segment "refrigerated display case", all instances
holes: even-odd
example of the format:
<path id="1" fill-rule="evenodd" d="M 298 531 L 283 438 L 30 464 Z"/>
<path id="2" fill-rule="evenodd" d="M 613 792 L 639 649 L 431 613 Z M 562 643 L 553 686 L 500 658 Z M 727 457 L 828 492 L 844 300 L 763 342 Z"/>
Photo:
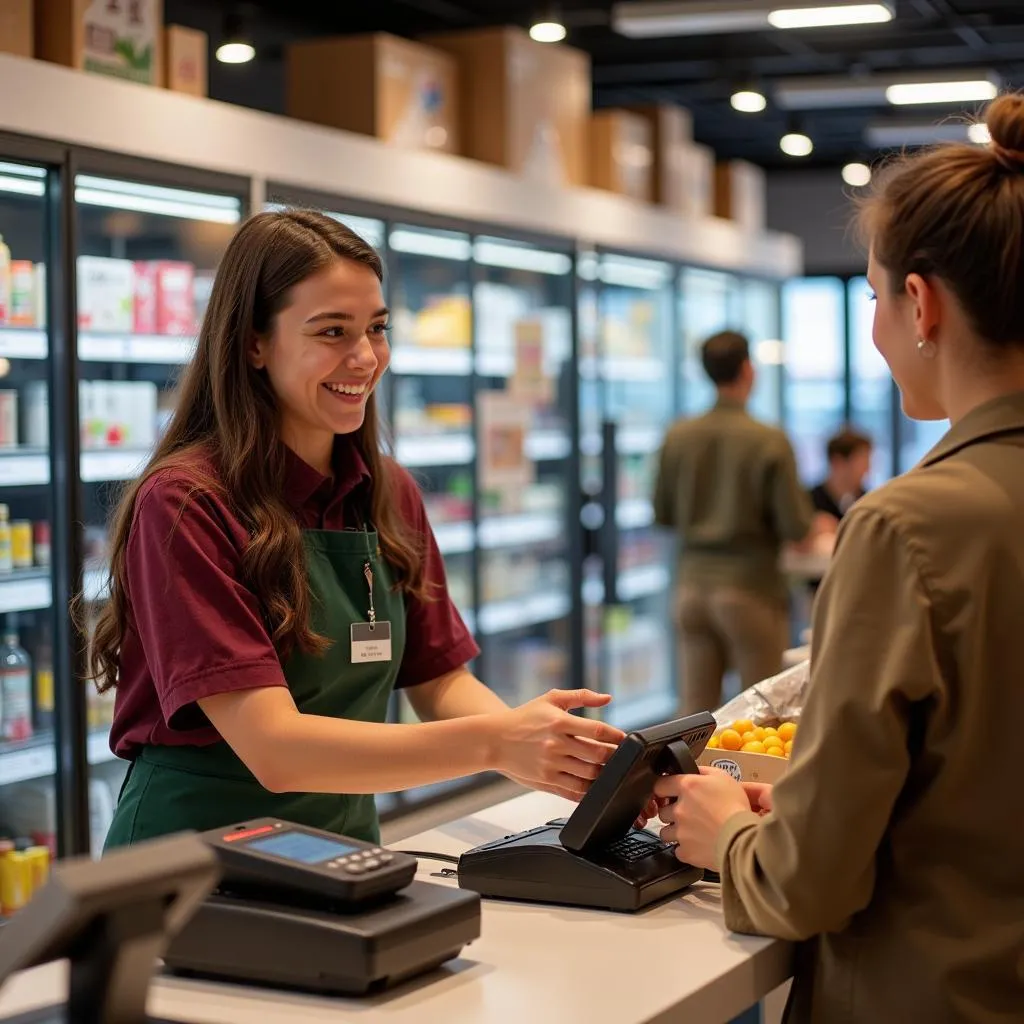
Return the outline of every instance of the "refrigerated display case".
<path id="1" fill-rule="evenodd" d="M 477 235 L 473 243 L 474 277 L 473 296 L 478 450 L 477 481 L 479 500 L 479 595 L 478 630 L 482 651 L 482 677 L 509 704 L 519 704 L 553 688 L 572 686 L 572 650 L 575 489 L 571 472 L 575 399 L 573 335 L 574 262 L 569 252 L 504 238 Z"/>
<path id="2" fill-rule="evenodd" d="M 671 620 L 672 540 L 654 526 L 652 495 L 658 455 L 663 438 L 678 406 L 675 333 L 675 267 L 663 262 L 601 252 L 580 259 L 580 393 L 582 516 L 587 538 L 582 584 L 585 619 L 588 683 L 614 696 L 607 717 L 616 725 L 630 729 L 672 716 L 677 706 Z"/>
<path id="3" fill-rule="evenodd" d="M 244 213 L 243 183 L 216 182 L 209 188 L 169 186 L 143 167 L 135 173 L 78 172 L 74 179 L 76 211 L 76 279 L 79 379 L 80 479 L 82 485 L 85 622 L 87 634 L 108 593 L 108 524 L 119 497 L 145 465 L 174 411 L 176 379 L 191 358 L 218 262 Z M 113 709 L 113 691 L 102 694 L 85 681 L 91 774 L 89 788 L 94 853 L 110 821 L 127 764 L 109 752 L 108 735 Z M 175 171 L 176 181 L 188 181 L 188 172 Z"/>
<path id="4" fill-rule="evenodd" d="M 56 256 L 50 231 L 55 210 L 55 175 L 44 164 L 8 158 L 0 141 L 0 840 L 23 840 L 47 847 L 54 855 L 58 849 L 58 709 L 54 669 L 55 617 L 52 534 L 55 506 L 50 428 L 51 348 L 49 332 L 48 271 L 52 278 Z"/>

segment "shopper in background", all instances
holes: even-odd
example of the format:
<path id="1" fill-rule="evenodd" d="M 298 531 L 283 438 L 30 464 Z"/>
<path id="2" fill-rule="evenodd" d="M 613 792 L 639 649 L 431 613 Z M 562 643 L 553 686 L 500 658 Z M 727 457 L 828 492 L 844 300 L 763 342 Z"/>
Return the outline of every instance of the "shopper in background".
<path id="1" fill-rule="evenodd" d="M 829 439 L 826 450 L 829 471 L 827 479 L 811 490 L 811 499 L 818 517 L 817 523 L 820 531 L 835 534 L 840 521 L 853 504 L 867 493 L 866 480 L 871 468 L 873 442 L 868 435 L 852 429 L 844 429 Z"/>
<path id="2" fill-rule="evenodd" d="M 676 422 L 668 432 L 661 454 L 654 495 L 656 522 L 675 531 L 680 548 L 676 611 L 681 670 L 681 713 L 688 714 L 720 706 L 723 675 L 731 665 L 737 670 L 745 688 L 779 670 L 788 638 L 787 589 L 778 565 L 782 543 L 803 541 L 812 526 L 812 506 L 798 478 L 793 450 L 783 432 L 754 420 L 745 410 L 756 380 L 746 337 L 727 330 L 708 339 L 702 347 L 702 365 L 718 391 L 715 406 L 702 417 Z"/>
<path id="3" fill-rule="evenodd" d="M 494 769 L 528 785 L 573 798 L 584 792 L 622 734 L 604 723 L 570 714 L 573 708 L 604 705 L 608 698 L 586 691 L 554 691 L 512 711 L 464 667 L 479 652 L 447 593 L 443 563 L 416 486 L 409 475 L 381 454 L 375 389 L 389 362 L 388 315 L 381 293 L 383 269 L 375 250 L 335 220 L 310 212 L 261 213 L 242 226 L 223 257 L 193 360 L 181 384 L 175 417 L 140 480 L 127 491 L 112 525 L 111 598 L 94 633 L 90 666 L 101 688 L 117 687 L 111 746 L 131 764 L 107 841 L 108 848 L 183 829 L 207 829 L 269 815 L 373 841 L 380 834 L 373 795 Z M 393 689 L 402 687 L 425 724 L 385 724 Z"/>
<path id="4" fill-rule="evenodd" d="M 721 870 L 725 921 L 735 930 L 801 940 L 788 1021 L 857 1024 L 1006 1024 L 1024 1020 L 1024 793 L 1015 729 L 1024 719 L 1024 650 L 1021 645 L 1024 571 L 1024 97 L 1009 94 L 987 109 L 990 146 L 950 145 L 899 160 L 863 207 L 862 224 L 871 244 L 868 278 L 877 296 L 873 338 L 899 386 L 906 415 L 919 420 L 952 420 L 948 434 L 917 467 L 861 499 L 842 521 L 833 566 L 818 597 L 811 681 L 789 772 L 769 796 L 774 811 L 762 819 L 750 810 L 768 794 L 743 788 L 722 772 L 661 780 L 665 839 L 677 841 L 680 859 Z"/>

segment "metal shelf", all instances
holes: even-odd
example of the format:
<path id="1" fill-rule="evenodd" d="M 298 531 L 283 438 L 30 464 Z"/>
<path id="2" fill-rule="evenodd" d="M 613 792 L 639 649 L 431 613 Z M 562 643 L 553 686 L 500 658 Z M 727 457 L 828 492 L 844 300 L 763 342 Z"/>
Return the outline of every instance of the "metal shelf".
<path id="1" fill-rule="evenodd" d="M 0 576 L 0 613 L 47 609 L 52 605 L 52 587 L 48 570 L 33 570 Z"/>
<path id="2" fill-rule="evenodd" d="M 515 599 L 484 604 L 479 613 L 479 632 L 483 635 L 493 635 L 556 621 L 568 615 L 571 608 L 571 602 L 567 594 L 556 593 L 542 593 Z"/>
<path id="3" fill-rule="evenodd" d="M 618 597 L 623 601 L 631 601 L 665 592 L 671 583 L 671 574 L 667 567 L 660 565 L 645 565 L 632 568 L 620 573 L 617 583 Z"/>
<path id="4" fill-rule="evenodd" d="M 440 550 L 443 555 L 450 555 L 471 553 L 475 545 L 475 530 L 472 522 L 445 522 L 431 525 Z"/>
<path id="5" fill-rule="evenodd" d="M 190 361 L 195 351 L 196 341 L 191 337 L 155 335 L 84 333 L 79 336 L 78 350 L 79 360 L 94 362 L 126 362 L 174 365 L 183 365 Z"/>
<path id="6" fill-rule="evenodd" d="M 564 526 L 562 518 L 558 513 L 544 512 L 486 518 L 479 524 L 479 543 L 481 548 L 488 550 L 521 546 L 552 541 L 564 535 Z"/>
<path id="7" fill-rule="evenodd" d="M 135 479 L 141 471 L 151 454 L 149 450 L 129 449 L 83 450 L 80 462 L 81 478 L 83 482 L 99 482 Z"/>
<path id="8" fill-rule="evenodd" d="M 391 350 L 390 371 L 400 375 L 453 376 L 471 376 L 473 368 L 472 352 L 467 348 L 450 349 L 407 346 L 398 345 Z"/>
<path id="9" fill-rule="evenodd" d="M 630 499 L 619 502 L 616 511 L 616 521 L 619 529 L 639 529 L 649 527 L 654 524 L 654 511 L 652 503 L 646 499 Z"/>
<path id="10" fill-rule="evenodd" d="M 56 760 L 53 734 L 47 732 L 12 748 L 0 747 L 0 787 L 16 783 L 45 778 L 54 775 L 56 768 Z M 87 755 L 90 766 L 113 761 L 117 759 L 109 747 L 109 733 L 105 730 L 97 730 L 87 736 Z"/>
<path id="11" fill-rule="evenodd" d="M 661 382 L 666 379 L 668 371 L 663 361 L 654 358 L 641 356 L 633 357 L 614 356 L 597 359 L 593 357 L 585 357 L 580 360 L 580 376 L 586 379 L 595 379 L 599 377 L 613 383 L 642 383 Z"/>
<path id="12" fill-rule="evenodd" d="M 471 464 L 475 456 L 476 447 L 473 437 L 468 434 L 446 434 L 400 439 L 396 441 L 395 454 L 397 461 L 404 466 L 416 468 L 447 466 L 459 466 Z"/>
<path id="13" fill-rule="evenodd" d="M 536 430 L 527 435 L 525 449 L 526 456 L 534 462 L 557 461 L 568 458 L 572 450 L 572 442 L 570 437 L 566 432 L 559 430 Z"/>
<path id="14" fill-rule="evenodd" d="M 616 440 L 616 448 L 618 453 L 624 455 L 636 455 L 649 454 L 657 451 L 661 446 L 664 434 L 662 430 L 656 427 L 633 426 L 635 427 L 622 427 L 617 433 Z"/>
<path id="15" fill-rule="evenodd" d="M 44 486 L 50 482 L 50 463 L 48 451 L 41 449 L 14 448 L 12 449 L 0 449 L 0 486 Z"/>
<path id="16" fill-rule="evenodd" d="M 45 329 L 13 328 L 0 328 L 0 356 L 10 359 L 24 359 L 41 360 L 47 358 L 48 352 L 48 338 Z"/>

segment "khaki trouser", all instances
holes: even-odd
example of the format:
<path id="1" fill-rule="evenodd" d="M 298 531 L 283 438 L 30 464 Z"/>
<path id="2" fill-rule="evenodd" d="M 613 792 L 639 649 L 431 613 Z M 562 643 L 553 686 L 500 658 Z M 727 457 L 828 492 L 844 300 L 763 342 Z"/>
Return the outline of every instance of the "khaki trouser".
<path id="1" fill-rule="evenodd" d="M 728 668 L 736 668 L 744 689 L 779 672 L 788 639 L 788 615 L 785 606 L 765 596 L 736 587 L 728 586 L 704 588 L 685 582 L 678 587 L 676 599 L 676 624 L 679 645 L 680 685 L 680 713 L 686 715 L 719 708 L 722 703 L 722 680 Z"/>

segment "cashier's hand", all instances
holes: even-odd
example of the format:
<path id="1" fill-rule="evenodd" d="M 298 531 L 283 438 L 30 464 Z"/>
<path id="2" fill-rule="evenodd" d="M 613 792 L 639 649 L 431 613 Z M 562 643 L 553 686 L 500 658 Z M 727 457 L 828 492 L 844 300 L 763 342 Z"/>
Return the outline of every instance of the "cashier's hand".
<path id="1" fill-rule="evenodd" d="M 622 731 L 598 720 L 570 714 L 573 709 L 606 706 L 611 697 L 581 688 L 581 690 L 554 690 L 525 704 L 497 716 L 497 769 L 510 778 L 526 786 L 578 801 L 582 797 L 625 735 Z"/>
<path id="2" fill-rule="evenodd" d="M 711 767 L 701 767 L 699 775 L 685 774 L 666 776 L 658 780 L 655 786 L 656 797 L 673 801 L 661 808 L 659 816 L 664 825 L 660 833 L 662 841 L 677 844 L 676 856 L 683 862 L 706 869 L 719 870 L 715 860 L 715 846 L 722 827 L 737 813 L 771 808 L 764 808 L 760 802 L 762 793 L 751 794 L 726 772 Z M 754 807 L 755 798 L 759 805 Z"/>

